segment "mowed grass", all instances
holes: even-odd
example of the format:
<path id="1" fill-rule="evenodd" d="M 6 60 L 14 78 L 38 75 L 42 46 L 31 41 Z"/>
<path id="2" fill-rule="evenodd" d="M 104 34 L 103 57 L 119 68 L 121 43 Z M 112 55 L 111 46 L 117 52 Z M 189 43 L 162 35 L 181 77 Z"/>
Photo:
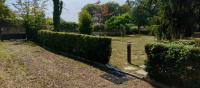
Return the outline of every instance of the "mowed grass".
<path id="1" fill-rule="evenodd" d="M 123 84 L 116 84 L 102 77 L 102 76 L 107 75 L 112 75 L 112 74 L 106 72 L 94 67 L 79 61 L 73 60 L 73 58 L 71 58 L 56 54 L 47 50 L 46 50 L 39 46 L 31 42 L 27 42 L 3 41 L 5 42 L 0 42 L 0 88 L 152 88 L 154 87 L 150 84 L 142 80 L 130 77 L 130 79 L 124 81 Z M 113 75 L 115 77 L 117 78 L 116 81 L 120 80 L 124 80 L 124 78 L 122 78 L 122 79 L 118 77 Z"/>
<path id="2" fill-rule="evenodd" d="M 127 65 L 127 46 L 128 42 L 131 42 L 132 43 L 131 50 L 132 64 L 137 65 L 144 65 L 146 58 L 145 50 L 144 48 L 147 43 L 155 42 L 156 40 L 156 38 L 152 36 L 138 35 L 130 35 L 132 36 L 118 37 L 111 37 L 112 39 L 112 54 L 110 60 L 110 64 L 111 64 L 116 67 L 121 68 Z"/>

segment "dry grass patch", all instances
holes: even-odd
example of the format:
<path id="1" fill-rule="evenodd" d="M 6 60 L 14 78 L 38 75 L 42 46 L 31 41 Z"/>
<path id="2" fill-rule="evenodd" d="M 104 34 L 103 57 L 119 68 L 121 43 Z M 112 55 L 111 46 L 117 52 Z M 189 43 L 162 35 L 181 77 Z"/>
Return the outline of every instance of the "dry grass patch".
<path id="1" fill-rule="evenodd" d="M 0 43 L 0 52 L 4 52 L 0 54 L 0 87 L 5 88 L 152 88 L 154 87 L 150 84 L 144 81 L 137 79 L 128 80 L 126 81 L 122 84 L 115 84 L 101 77 L 104 74 L 108 74 L 108 73 L 81 62 L 73 60 L 73 59 L 52 53 L 34 44 L 26 44 L 29 42 L 2 42 L 4 43 Z M 8 59 L 4 59 L 4 56 L 10 56 L 6 58 Z M 4 55 L 2 57 L 2 54 L 6 54 Z"/>

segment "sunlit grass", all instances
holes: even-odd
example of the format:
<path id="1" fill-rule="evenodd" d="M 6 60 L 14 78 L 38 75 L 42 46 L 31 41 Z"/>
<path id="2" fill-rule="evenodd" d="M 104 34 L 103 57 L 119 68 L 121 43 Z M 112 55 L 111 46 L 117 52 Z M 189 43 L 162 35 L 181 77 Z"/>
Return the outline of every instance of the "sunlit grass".
<path id="1" fill-rule="evenodd" d="M 131 48 L 132 54 L 131 52 L 132 56 L 132 64 L 137 65 L 144 65 L 146 58 L 145 49 L 144 51 L 144 46 L 148 43 L 156 41 L 156 37 L 155 39 L 153 36 L 137 35 L 131 35 L 133 36 L 119 37 L 111 37 L 112 39 L 112 53 L 110 61 L 110 65 L 111 64 L 116 67 L 121 68 L 125 66 L 126 64 L 127 66 L 127 43 L 130 42 L 132 43 L 132 50 Z"/>

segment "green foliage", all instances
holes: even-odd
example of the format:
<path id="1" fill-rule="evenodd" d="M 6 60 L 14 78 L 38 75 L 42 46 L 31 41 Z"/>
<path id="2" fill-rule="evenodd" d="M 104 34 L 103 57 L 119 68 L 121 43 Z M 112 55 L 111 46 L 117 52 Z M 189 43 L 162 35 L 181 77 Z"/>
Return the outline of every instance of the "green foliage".
<path id="1" fill-rule="evenodd" d="M 84 10 L 79 14 L 79 29 L 80 33 L 85 34 L 91 34 L 92 32 L 92 18 L 90 14 L 89 15 L 88 11 Z"/>
<path id="2" fill-rule="evenodd" d="M 131 13 L 131 15 L 130 15 L 133 20 L 134 23 L 140 28 L 142 26 L 146 25 L 148 20 L 147 19 L 147 12 L 145 12 L 144 8 L 141 6 L 137 6 L 139 7 L 132 8 Z"/>
<path id="3" fill-rule="evenodd" d="M 88 4 L 82 8 L 82 12 L 84 10 L 88 11 L 91 16 L 93 16 L 97 13 L 100 13 L 101 11 L 101 10 L 100 6 L 93 4 Z"/>
<path id="4" fill-rule="evenodd" d="M 187 37 L 191 37 L 192 33 L 193 33 L 194 29 L 197 29 L 196 25 L 199 24 L 199 18 L 200 4 L 199 6 L 200 1 L 198 0 L 185 0 L 184 2 L 180 0 L 167 0 L 163 1 L 161 0 L 163 5 L 162 6 L 161 10 L 163 11 L 162 21 L 161 28 L 162 30 L 160 31 L 162 35 L 161 34 L 161 39 L 166 39 L 170 40 L 179 39 Z"/>
<path id="5" fill-rule="evenodd" d="M 56 32 L 50 31 L 40 30 L 38 34 L 39 42 L 40 44 L 48 47 L 55 50 L 60 51 L 61 51 L 78 56 L 85 58 L 87 60 L 89 60 L 102 63 L 105 64 L 109 62 L 109 60 L 111 53 L 111 39 L 109 38 L 98 37 L 86 35 L 78 34 L 69 33 L 61 32 Z"/>
<path id="6" fill-rule="evenodd" d="M 146 71 L 148 72 L 148 76 L 152 79 L 167 84 L 185 87 L 186 88 L 199 88 L 200 86 L 200 62 L 200 48 L 198 47 L 193 46 L 193 43 L 184 41 L 179 41 L 179 43 L 158 43 L 148 44 L 145 46 L 145 50 L 147 54 L 148 58 L 147 62 L 146 63 Z M 190 45 L 191 43 L 192 45 L 192 46 Z"/>
<path id="7" fill-rule="evenodd" d="M 16 7 L 16 12 L 19 14 L 18 17 L 19 20 L 22 20 L 24 27 L 25 25 L 27 36 L 27 38 L 31 40 L 34 40 L 36 35 L 36 31 L 43 28 L 46 23 L 45 15 L 44 11 L 46 8 L 45 9 L 46 2 L 45 0 L 43 1 L 35 0 L 31 1 L 23 0 L 17 0 L 15 4 L 14 5 L 15 9 Z"/>
<path id="8" fill-rule="evenodd" d="M 16 15 L 16 14 L 9 9 L 4 3 L 4 1 L 1 1 L 0 4 L 0 26 L 6 26 L 4 25 L 14 24 L 15 19 Z"/>
<path id="9" fill-rule="evenodd" d="M 129 5 L 125 3 L 125 5 L 124 3 L 121 7 L 120 5 L 120 14 L 122 14 L 126 13 L 130 11 L 130 9 Z"/>
<path id="10" fill-rule="evenodd" d="M 76 32 L 77 30 L 76 29 L 78 28 L 78 24 L 77 24 L 74 22 L 67 22 L 63 20 L 61 20 L 60 27 L 59 26 L 60 31 L 71 32 Z"/>
<path id="11" fill-rule="evenodd" d="M 118 16 L 114 16 L 110 18 L 110 19 L 105 22 L 106 26 L 107 26 L 108 30 L 120 30 L 121 28 L 121 26 L 123 26 L 128 23 L 129 23 L 130 19 L 129 15 L 127 14 L 129 13 L 125 13 L 125 14 Z"/>
<path id="12" fill-rule="evenodd" d="M 63 5 L 63 1 L 59 0 L 53 0 L 54 9 L 53 12 L 53 19 L 54 29 L 55 31 L 59 31 L 60 22 L 60 18 L 62 11 Z"/>
<path id="13" fill-rule="evenodd" d="M 116 16 L 121 15 L 120 6 L 118 3 L 113 2 L 109 2 L 107 3 L 106 3 L 101 6 L 102 10 L 102 14 L 104 22 L 111 18 L 112 16 Z"/>
<path id="14" fill-rule="evenodd" d="M 0 0 L 0 3 L 5 3 L 6 0 Z"/>
<path id="15" fill-rule="evenodd" d="M 105 29 L 105 25 L 103 24 L 94 24 L 92 27 L 93 31 L 97 32 L 101 32 L 106 31 Z"/>
<path id="16" fill-rule="evenodd" d="M 46 25 L 53 25 L 53 19 L 51 18 L 46 18 Z"/>
<path id="17" fill-rule="evenodd" d="M 88 4 L 82 8 L 82 12 L 83 10 L 87 10 L 92 17 L 97 17 L 102 20 L 100 20 L 101 23 L 105 23 L 105 21 L 109 19 L 113 16 L 116 16 L 121 15 L 128 12 L 129 10 L 129 6 L 126 4 L 125 4 L 121 6 L 117 3 L 113 2 L 108 2 L 104 4 Z"/>
<path id="18" fill-rule="evenodd" d="M 159 36 L 159 35 L 158 31 L 160 27 L 158 26 L 160 25 L 150 25 L 152 26 L 147 26 L 147 28 L 145 29 L 149 30 L 149 35 Z"/>
<path id="19" fill-rule="evenodd" d="M 173 44 L 186 45 L 191 45 L 192 46 L 199 47 L 200 45 L 200 40 L 194 39 L 192 40 L 182 40 L 170 41 L 164 40 L 160 41 L 163 43 L 167 43 L 170 44 L 168 43 Z"/>
<path id="20" fill-rule="evenodd" d="M 139 30 L 137 26 L 134 25 L 130 26 L 129 24 L 128 29 L 128 33 L 126 34 L 139 34 Z"/>
<path id="21" fill-rule="evenodd" d="M 157 11 L 157 6 L 153 0 L 136 0 L 134 1 L 133 1 L 131 6 L 129 7 L 131 7 L 130 12 L 131 19 L 133 20 L 134 24 L 136 24 L 138 27 L 139 28 L 142 26 L 144 26 L 148 24 L 150 24 L 154 25 L 154 23 L 152 23 L 152 21 L 155 15 L 156 16 L 157 16 L 158 10 Z"/>
<path id="22" fill-rule="evenodd" d="M 128 27 L 126 31 L 127 31 L 127 34 L 137 34 L 150 35 L 154 35 L 156 33 L 157 29 L 157 27 L 158 25 L 147 26 L 147 27 L 142 29 L 138 29 L 138 27 L 134 25 L 129 25 L 131 24 L 127 25 L 127 27 Z"/>

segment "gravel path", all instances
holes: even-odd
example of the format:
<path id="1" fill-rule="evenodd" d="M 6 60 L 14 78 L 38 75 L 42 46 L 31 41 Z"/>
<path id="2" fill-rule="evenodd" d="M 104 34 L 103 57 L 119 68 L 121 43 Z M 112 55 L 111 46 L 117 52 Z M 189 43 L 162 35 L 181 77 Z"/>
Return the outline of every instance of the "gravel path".
<path id="1" fill-rule="evenodd" d="M 113 83 L 113 82 L 108 80 L 117 79 L 121 79 L 113 75 L 105 72 L 97 68 L 69 58 L 64 56 L 55 54 L 40 47 L 30 42 L 25 42 L 21 41 L 15 42 L 17 41 L 8 42 L 10 41 L 6 41 L 4 42 L 0 42 L 0 87 L 3 88 L 152 88 L 154 87 L 150 84 L 144 81 L 131 77 L 129 77 L 120 84 Z"/>

